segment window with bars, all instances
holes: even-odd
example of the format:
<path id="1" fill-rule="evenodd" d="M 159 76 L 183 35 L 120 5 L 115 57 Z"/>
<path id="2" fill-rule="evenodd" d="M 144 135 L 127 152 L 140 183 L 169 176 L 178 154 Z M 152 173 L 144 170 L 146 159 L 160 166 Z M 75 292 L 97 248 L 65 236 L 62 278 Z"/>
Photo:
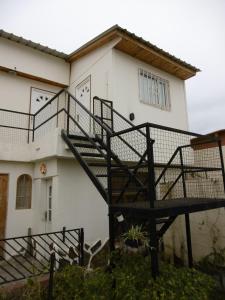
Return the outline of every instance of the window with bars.
<path id="1" fill-rule="evenodd" d="M 143 103 L 155 106 L 165 110 L 169 110 L 170 108 L 169 84 L 168 80 L 163 79 L 153 74 L 142 69 L 139 69 L 139 91 L 140 101 Z"/>
<path id="2" fill-rule="evenodd" d="M 23 174 L 19 176 L 17 180 L 17 184 L 16 203 L 16 209 L 30 209 L 31 207 L 32 188 L 32 180 L 31 176 L 26 174 Z"/>

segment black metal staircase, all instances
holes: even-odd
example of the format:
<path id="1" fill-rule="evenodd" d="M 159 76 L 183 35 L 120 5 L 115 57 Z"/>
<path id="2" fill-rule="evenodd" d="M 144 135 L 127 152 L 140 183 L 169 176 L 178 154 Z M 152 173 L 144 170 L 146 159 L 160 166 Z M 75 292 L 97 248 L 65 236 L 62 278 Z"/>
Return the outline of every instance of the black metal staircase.
<path id="1" fill-rule="evenodd" d="M 191 212 L 225 206 L 224 192 L 225 180 L 223 164 L 223 158 L 221 154 L 221 146 L 218 140 L 212 139 L 207 142 L 209 145 L 217 143 L 217 147 L 213 154 L 208 150 L 195 153 L 197 143 L 193 146 L 191 141 L 202 136 L 193 133 L 149 123 L 135 126 L 114 109 L 110 101 L 94 97 L 93 102 L 93 114 L 77 100 L 77 99 L 67 92 L 68 96 L 67 125 L 67 130 L 62 130 L 62 137 L 89 177 L 109 206 L 109 222 L 110 248 L 114 250 L 115 232 L 116 223 L 115 214 L 122 213 L 134 222 L 138 220 L 149 225 L 151 257 L 152 255 L 152 272 L 155 277 L 158 273 L 158 264 L 157 260 L 158 242 L 178 216 L 185 213 L 187 238 L 187 245 L 189 252 L 189 265 L 192 266 L 192 258 L 189 213 Z M 196 183 L 204 185 L 203 174 L 207 177 L 209 173 L 222 174 L 222 197 L 215 197 L 211 195 L 204 197 L 189 196 L 188 178 L 197 174 L 201 179 L 197 178 Z M 83 117 L 82 126 L 76 119 L 71 111 L 76 111 L 78 107 Z M 163 195 L 161 191 L 162 187 L 167 182 L 168 186 Z"/>
<path id="2" fill-rule="evenodd" d="M 113 102 L 95 97 L 93 99 L 93 112 L 89 110 L 70 93 L 63 89 L 34 114 L 29 114 L 1 109 L 1 113 L 7 114 L 6 121 L 1 123 L 0 127 L 10 132 L 14 129 L 23 134 L 28 143 L 40 137 L 50 129 L 57 127 L 63 128 L 61 134 L 64 141 L 108 205 L 109 209 L 109 224 L 110 248 L 114 248 L 116 221 L 115 215 L 121 213 L 132 222 L 144 222 L 148 227 L 150 238 L 150 248 L 152 259 L 152 272 L 155 277 L 158 273 L 158 262 L 157 258 L 158 242 L 174 221 L 178 215 L 184 214 L 185 216 L 189 265 L 192 266 L 192 257 L 189 213 L 221 207 L 225 207 L 225 176 L 222 145 L 220 140 L 211 136 L 202 136 L 194 133 L 150 123 L 146 123 L 135 126 L 121 114 L 113 108 Z"/>

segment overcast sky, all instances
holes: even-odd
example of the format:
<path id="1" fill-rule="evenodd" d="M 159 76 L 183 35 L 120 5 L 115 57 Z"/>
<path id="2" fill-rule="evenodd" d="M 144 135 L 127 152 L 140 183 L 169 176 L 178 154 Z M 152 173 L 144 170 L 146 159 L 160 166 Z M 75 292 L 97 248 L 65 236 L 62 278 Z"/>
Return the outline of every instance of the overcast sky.
<path id="1" fill-rule="evenodd" d="M 219 129 L 225 128 L 225 0 L 121 0 L 4 0 L 0 0 L 0 28 L 7 31 L 66 53 L 70 53 L 89 40 L 116 23 L 161 48 L 203 70 L 195 77 L 186 81 L 186 85 L 190 130 L 203 133 Z"/>

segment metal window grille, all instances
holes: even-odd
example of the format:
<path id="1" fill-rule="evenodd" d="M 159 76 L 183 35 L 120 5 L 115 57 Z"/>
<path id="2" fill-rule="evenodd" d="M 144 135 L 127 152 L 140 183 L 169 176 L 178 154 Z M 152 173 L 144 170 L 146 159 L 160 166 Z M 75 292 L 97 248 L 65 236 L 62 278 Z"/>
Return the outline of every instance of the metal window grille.
<path id="1" fill-rule="evenodd" d="M 153 105 L 162 109 L 170 110 L 170 107 L 169 84 L 170 83 L 166 80 L 146 71 L 142 69 L 139 69 L 139 83 L 140 101 L 146 104 L 148 104 Z"/>

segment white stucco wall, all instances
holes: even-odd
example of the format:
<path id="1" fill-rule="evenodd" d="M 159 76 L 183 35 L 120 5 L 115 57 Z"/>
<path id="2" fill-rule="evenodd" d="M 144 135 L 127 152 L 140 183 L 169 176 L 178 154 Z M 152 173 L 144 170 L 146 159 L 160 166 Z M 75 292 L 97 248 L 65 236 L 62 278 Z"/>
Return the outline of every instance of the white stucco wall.
<path id="1" fill-rule="evenodd" d="M 219 252 L 220 250 L 225 248 L 225 208 L 219 208 L 190 214 L 190 219 L 192 242 L 193 258 L 195 262 L 197 262 L 206 256 L 213 252 L 213 248 Z M 186 185 L 188 197 L 219 198 L 225 198 L 222 176 L 220 171 L 216 172 L 207 172 L 207 178 L 205 173 L 199 173 L 194 176 L 186 177 Z M 166 233 L 163 239 L 164 240 L 166 257 L 168 257 L 173 261 L 174 255 L 178 257 L 182 260 L 187 263 L 187 249 L 184 216 L 179 216 Z M 199 150 L 194 151 L 195 159 L 195 166 L 212 167 L 220 167 L 220 162 L 217 148 L 211 148 L 207 149 Z M 172 190 L 171 194 L 171 198 L 173 198 L 173 192 L 176 196 L 180 195 Z M 223 156 L 225 161 L 225 148 L 223 145 Z M 183 192 L 181 187 L 177 189 Z"/>
<path id="2" fill-rule="evenodd" d="M 69 229 L 80 227 L 84 227 L 85 240 L 89 242 L 94 242 L 95 240 L 100 238 L 104 240 L 108 235 L 108 216 L 107 218 L 108 210 L 107 205 L 89 178 L 79 164 L 79 163 L 74 160 L 58 160 L 58 185 L 56 210 L 56 214 L 54 218 L 54 227 L 59 229 L 65 226 Z"/>
<path id="3" fill-rule="evenodd" d="M 33 87 L 54 92 L 58 92 L 61 88 L 55 86 L 43 83 L 42 82 L 25 78 L 12 74 L 0 71 L 0 108 L 19 111 L 29 113 L 30 105 L 31 87 Z"/>
<path id="4" fill-rule="evenodd" d="M 11 69 L 15 70 L 35 76 L 60 83 L 68 86 L 69 80 L 69 63 L 65 62 L 65 60 L 56 57 L 20 44 L 7 40 L 3 38 L 0 38 L 0 66 Z"/>
<path id="5" fill-rule="evenodd" d="M 114 107 L 127 118 L 129 118 L 129 114 L 133 112 L 135 116 L 134 124 L 138 125 L 145 122 L 149 122 L 177 128 L 187 130 L 188 126 L 185 91 L 185 86 L 184 81 L 161 70 L 155 68 L 115 49 L 112 50 L 113 57 L 113 75 L 111 84 L 113 85 L 111 99 L 113 99 Z M 156 75 L 169 81 L 170 88 L 171 110 L 167 111 L 157 108 L 153 106 L 141 103 L 139 99 L 139 86 L 138 71 L 141 68 Z"/>
<path id="6" fill-rule="evenodd" d="M 72 94 L 75 95 L 75 90 L 76 86 L 80 83 L 87 77 L 91 74 L 91 100 L 95 96 L 101 97 L 105 99 L 111 98 L 111 92 L 112 86 L 111 88 L 112 78 L 112 49 L 115 44 L 120 40 L 116 39 L 95 50 L 71 64 L 71 70 L 70 85 L 69 89 Z M 92 110 L 92 104 L 91 107 Z"/>

